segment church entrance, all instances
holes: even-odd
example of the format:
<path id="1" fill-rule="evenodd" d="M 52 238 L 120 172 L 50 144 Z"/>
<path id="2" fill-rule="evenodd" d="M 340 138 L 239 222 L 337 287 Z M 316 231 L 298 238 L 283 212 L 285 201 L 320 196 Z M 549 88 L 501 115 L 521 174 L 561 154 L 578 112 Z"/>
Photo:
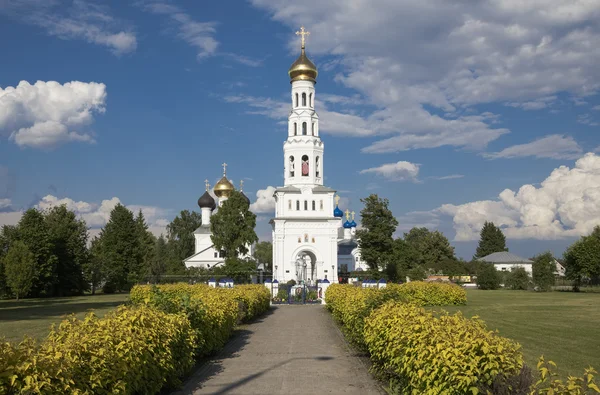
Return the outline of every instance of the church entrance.
<path id="1" fill-rule="evenodd" d="M 295 280 L 297 284 L 304 284 L 311 285 L 315 283 L 317 279 L 316 276 L 316 258 L 313 252 L 306 250 L 304 250 L 299 252 L 295 258 L 295 268 L 296 280 Z"/>
<path id="2" fill-rule="evenodd" d="M 308 250 L 301 250 L 293 257 L 292 266 L 294 275 L 293 280 L 286 283 L 279 283 L 279 296 L 276 303 L 289 304 L 304 304 L 321 303 L 321 298 L 319 291 L 317 273 L 317 262 L 315 252 Z"/>

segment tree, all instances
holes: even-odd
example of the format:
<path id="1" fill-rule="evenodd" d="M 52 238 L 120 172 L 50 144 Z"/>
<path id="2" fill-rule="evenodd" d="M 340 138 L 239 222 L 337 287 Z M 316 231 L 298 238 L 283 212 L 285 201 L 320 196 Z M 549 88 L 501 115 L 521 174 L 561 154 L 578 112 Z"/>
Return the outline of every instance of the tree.
<path id="1" fill-rule="evenodd" d="M 104 279 L 104 292 L 109 293 L 116 291 L 128 290 L 133 285 L 138 273 L 135 271 L 139 268 L 140 244 L 140 239 L 137 232 L 137 225 L 132 212 L 122 205 L 118 203 L 110 214 L 110 219 L 102 230 L 99 236 L 99 240 L 96 253 L 99 254 L 96 258 L 101 260 Z"/>
<path id="2" fill-rule="evenodd" d="M 211 239 L 216 250 L 222 250 L 225 254 L 225 258 L 236 258 L 240 255 L 248 253 L 248 246 L 259 241 L 254 229 L 256 225 L 256 215 L 249 210 L 249 205 L 241 193 L 237 191 L 233 191 L 229 197 L 211 218 Z"/>
<path id="3" fill-rule="evenodd" d="M 475 254 L 473 260 L 484 257 L 495 252 L 508 251 L 506 247 L 506 239 L 500 228 L 494 225 L 494 223 L 486 221 L 480 233 L 480 240 Z"/>
<path id="4" fill-rule="evenodd" d="M 139 246 L 137 267 L 132 268 L 130 275 L 132 282 L 133 283 L 141 281 L 145 276 L 149 274 L 151 262 L 153 258 L 154 251 L 156 240 L 155 236 L 148 230 L 148 226 L 140 208 L 135 219 L 136 230 L 136 234 L 138 238 Z"/>
<path id="5" fill-rule="evenodd" d="M 35 264 L 35 276 L 31 291 L 32 296 L 48 296 L 54 294 L 54 288 L 58 281 L 57 270 L 58 261 L 57 257 L 52 254 L 53 246 L 50 237 L 48 227 L 42 212 L 34 208 L 25 211 L 17 226 L 17 238 L 25 244 L 34 256 Z"/>
<path id="6" fill-rule="evenodd" d="M 361 250 L 361 257 L 372 270 L 384 269 L 387 263 L 390 259 L 394 245 L 393 234 L 398 226 L 398 222 L 389 209 L 389 200 L 379 198 L 377 194 L 372 194 L 360 201 L 365 205 L 361 211 L 361 221 L 362 229 L 357 230 L 356 234 Z"/>
<path id="7" fill-rule="evenodd" d="M 533 258 L 532 272 L 533 282 L 539 291 L 550 291 L 552 286 L 555 284 L 555 277 L 556 265 L 555 260 L 551 252 L 546 252 Z"/>
<path id="8" fill-rule="evenodd" d="M 527 290 L 531 281 L 528 272 L 522 267 L 516 267 L 511 270 L 506 276 L 505 287 L 514 290 Z"/>
<path id="9" fill-rule="evenodd" d="M 57 296 L 77 295 L 83 293 L 88 287 L 84 279 L 83 269 L 89 259 L 89 253 L 87 247 L 88 236 L 85 221 L 76 217 L 75 213 L 67 209 L 65 205 L 61 205 L 52 208 L 45 213 L 45 221 L 47 226 L 49 241 L 52 246 L 52 253 L 56 258 L 56 281 L 53 294 Z"/>
<path id="10" fill-rule="evenodd" d="M 171 274 L 183 274 L 185 271 L 185 266 L 182 261 L 195 253 L 195 244 L 194 231 L 201 226 L 201 215 L 194 211 L 182 210 L 167 227 L 167 247 L 168 253 L 166 273 Z"/>
<path id="11" fill-rule="evenodd" d="M 385 269 L 387 276 L 390 281 L 405 281 L 408 271 L 416 265 L 416 255 L 417 253 L 411 245 L 401 238 L 394 239 L 391 253 L 386 257 L 387 261 L 385 265 L 386 269 Z"/>
<path id="12" fill-rule="evenodd" d="M 17 240 L 18 236 L 17 232 L 18 230 L 16 226 L 7 225 L 3 225 L 0 229 L 0 297 L 9 294 L 10 290 L 6 282 L 5 272 L 4 268 L 3 257 L 7 254 L 9 249 L 13 242 Z"/>
<path id="13" fill-rule="evenodd" d="M 417 266 L 407 271 L 407 275 L 411 281 L 422 281 L 426 279 L 427 278 L 427 274 L 425 270 L 422 266 Z"/>
<path id="14" fill-rule="evenodd" d="M 256 260 L 259 264 L 262 263 L 265 265 L 265 271 L 272 271 L 273 250 L 273 246 L 271 242 L 267 241 L 263 241 L 258 243 L 257 243 L 255 247 L 254 254 Z"/>
<path id="15" fill-rule="evenodd" d="M 447 238 L 440 231 L 430 231 L 424 227 L 418 228 L 414 227 L 409 232 L 404 234 L 404 241 L 411 246 L 415 252 L 414 257 L 415 261 L 414 265 L 420 265 L 427 269 L 435 266 L 441 262 L 448 260 L 455 260 L 454 249 L 450 244 Z"/>
<path id="16" fill-rule="evenodd" d="M 94 295 L 97 289 L 104 279 L 102 270 L 103 268 L 103 261 L 101 245 L 101 241 L 99 237 L 95 237 L 91 243 L 89 260 L 83 265 L 84 278 L 86 282 L 90 286 L 92 295 Z"/>
<path id="17" fill-rule="evenodd" d="M 577 292 L 585 279 L 596 283 L 600 277 L 600 226 L 596 226 L 590 235 L 584 236 L 570 246 L 567 250 L 564 255 L 566 273 L 566 277 L 573 280 L 573 288 Z"/>
<path id="18" fill-rule="evenodd" d="M 167 243 L 164 237 L 161 235 L 156 241 L 154 245 L 153 250 L 149 264 L 149 273 L 152 278 L 154 283 L 159 283 L 161 276 L 165 274 L 167 269 L 167 262 L 168 256 Z"/>
<path id="19" fill-rule="evenodd" d="M 215 271 L 216 274 L 223 274 L 228 277 L 233 278 L 235 283 L 248 283 L 251 275 L 256 273 L 256 262 L 250 259 L 241 259 L 237 257 L 230 257 L 226 259 L 224 266 L 216 268 Z"/>
<path id="20" fill-rule="evenodd" d="M 34 254 L 30 252 L 25 243 L 16 240 L 11 246 L 4 258 L 6 281 L 10 289 L 15 295 L 17 300 L 21 297 L 25 297 L 31 290 L 35 277 L 35 258 Z"/>
<path id="21" fill-rule="evenodd" d="M 500 275 L 492 263 L 483 263 L 480 268 L 477 274 L 477 285 L 479 289 L 486 290 L 494 290 L 499 288 L 501 280 Z"/>

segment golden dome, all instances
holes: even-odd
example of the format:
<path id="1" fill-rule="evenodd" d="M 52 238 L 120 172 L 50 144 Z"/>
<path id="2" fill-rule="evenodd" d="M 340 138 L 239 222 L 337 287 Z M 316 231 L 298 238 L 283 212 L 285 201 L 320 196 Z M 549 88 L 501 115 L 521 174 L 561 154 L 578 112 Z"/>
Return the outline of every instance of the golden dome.
<path id="1" fill-rule="evenodd" d="M 292 82 L 306 80 L 311 81 L 316 83 L 316 78 L 318 74 L 317 68 L 311 60 L 306 56 L 305 49 L 305 36 L 311 34 L 305 31 L 303 25 L 300 31 L 296 32 L 296 34 L 301 36 L 301 54 L 295 62 L 291 66 L 288 72 Z"/>
<path id="2" fill-rule="evenodd" d="M 215 185 L 213 190 L 216 196 L 220 198 L 223 197 L 228 198 L 233 190 L 235 189 L 233 184 L 227 179 L 226 174 L 226 170 L 227 164 L 223 162 L 223 176 Z"/>

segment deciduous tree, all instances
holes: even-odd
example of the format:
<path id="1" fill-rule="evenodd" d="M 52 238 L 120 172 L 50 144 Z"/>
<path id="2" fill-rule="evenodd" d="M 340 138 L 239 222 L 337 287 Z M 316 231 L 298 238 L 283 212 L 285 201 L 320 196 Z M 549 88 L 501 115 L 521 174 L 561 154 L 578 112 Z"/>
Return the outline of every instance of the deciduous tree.
<path id="1" fill-rule="evenodd" d="M 194 254 L 195 246 L 194 231 L 201 226 L 201 215 L 195 211 L 183 210 L 173 220 L 167 227 L 167 247 L 168 253 L 166 274 L 183 274 L 185 271 L 185 266 L 183 260 Z"/>
<path id="2" fill-rule="evenodd" d="M 533 258 L 532 272 L 533 282 L 539 291 L 550 291 L 552 286 L 555 284 L 555 277 L 556 265 L 555 260 L 551 252 L 546 252 Z"/>
<path id="3" fill-rule="evenodd" d="M 166 273 L 167 269 L 167 262 L 168 256 L 167 243 L 164 237 L 161 235 L 157 240 L 154 245 L 153 250 L 150 261 L 149 272 L 152 278 L 154 283 L 158 283 L 161 277 Z"/>
<path id="4" fill-rule="evenodd" d="M 263 241 L 256 244 L 254 252 L 255 259 L 259 263 L 265 264 L 265 270 L 270 271 L 272 267 L 273 251 L 273 246 L 271 242 L 267 241 Z"/>
<path id="5" fill-rule="evenodd" d="M 366 262 L 369 267 L 374 270 L 385 269 L 387 263 L 390 259 L 394 245 L 393 234 L 398 226 L 398 222 L 389 208 L 389 200 L 379 198 L 377 194 L 372 194 L 360 201 L 365 205 L 361 211 L 361 221 L 362 229 L 357 230 L 356 235 L 360 246 L 362 259 Z"/>
<path id="6" fill-rule="evenodd" d="M 494 290 L 499 288 L 500 286 L 501 279 L 500 275 L 492 263 L 482 263 L 477 274 L 477 285 L 479 289 L 486 290 Z"/>
<path id="7" fill-rule="evenodd" d="M 11 290 L 15 295 L 17 300 L 21 297 L 25 297 L 31 290 L 35 277 L 35 258 L 34 254 L 30 252 L 25 243 L 15 240 L 12 244 L 3 260 L 5 267 L 6 282 Z"/>
<path id="8" fill-rule="evenodd" d="M 480 240 L 475 254 L 473 259 L 484 257 L 495 252 L 508 251 L 506 244 L 506 239 L 501 229 L 493 224 L 495 223 L 485 221 L 480 233 Z"/>
<path id="9" fill-rule="evenodd" d="M 440 231 L 431 231 L 424 227 L 418 228 L 414 227 L 409 232 L 404 234 L 404 241 L 411 246 L 415 252 L 414 257 L 415 261 L 415 265 L 419 265 L 428 268 L 435 266 L 441 262 L 448 260 L 455 260 L 454 249 L 450 244 L 449 240 Z"/>
<path id="10" fill-rule="evenodd" d="M 600 226 L 596 226 L 590 235 L 583 237 L 571 245 L 564 254 L 566 274 L 567 278 L 573 280 L 573 286 L 574 290 L 578 290 L 584 281 L 598 282 L 600 275 Z"/>
<path id="11" fill-rule="evenodd" d="M 505 287 L 514 290 L 527 290 L 531 281 L 528 272 L 522 267 L 516 267 L 511 270 L 506 276 Z"/>
<path id="12" fill-rule="evenodd" d="M 248 246 L 259 241 L 254 229 L 256 225 L 256 215 L 249 210 L 249 205 L 241 193 L 237 191 L 233 191 L 230 196 L 219 209 L 211 218 L 211 238 L 216 250 L 224 250 L 226 258 L 236 258 L 241 254 L 246 254 L 248 251 Z"/>

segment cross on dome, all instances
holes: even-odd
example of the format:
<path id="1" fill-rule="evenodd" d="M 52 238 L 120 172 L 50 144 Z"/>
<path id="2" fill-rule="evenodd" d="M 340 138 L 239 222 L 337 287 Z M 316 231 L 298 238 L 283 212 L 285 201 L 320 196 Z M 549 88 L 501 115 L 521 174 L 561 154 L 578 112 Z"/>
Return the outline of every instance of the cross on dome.
<path id="1" fill-rule="evenodd" d="M 205 183 L 206 191 L 209 191 L 210 187 L 210 185 L 208 179 L 205 179 Z"/>
<path id="2" fill-rule="evenodd" d="M 222 164 L 223 168 L 223 176 L 226 176 L 226 167 L 228 166 L 227 163 L 224 163 Z"/>
<path id="3" fill-rule="evenodd" d="M 240 192 L 243 192 L 243 187 L 244 181 L 242 180 L 240 180 Z"/>
<path id="4" fill-rule="evenodd" d="M 351 212 L 352 218 L 353 222 L 355 218 L 355 211 L 353 211 Z"/>
<path id="5" fill-rule="evenodd" d="M 345 214 L 346 214 L 346 218 L 349 222 L 350 218 L 350 213 L 349 209 L 346 209 Z"/>
<path id="6" fill-rule="evenodd" d="M 301 48 L 304 49 L 305 49 L 305 36 L 311 35 L 310 34 L 310 32 L 306 31 L 305 30 L 304 26 L 301 26 L 300 31 L 298 31 L 294 34 L 302 36 L 301 37 Z"/>
<path id="7" fill-rule="evenodd" d="M 340 198 L 339 195 L 337 195 L 335 196 L 336 206 L 340 205 L 339 204 L 339 202 Z"/>

